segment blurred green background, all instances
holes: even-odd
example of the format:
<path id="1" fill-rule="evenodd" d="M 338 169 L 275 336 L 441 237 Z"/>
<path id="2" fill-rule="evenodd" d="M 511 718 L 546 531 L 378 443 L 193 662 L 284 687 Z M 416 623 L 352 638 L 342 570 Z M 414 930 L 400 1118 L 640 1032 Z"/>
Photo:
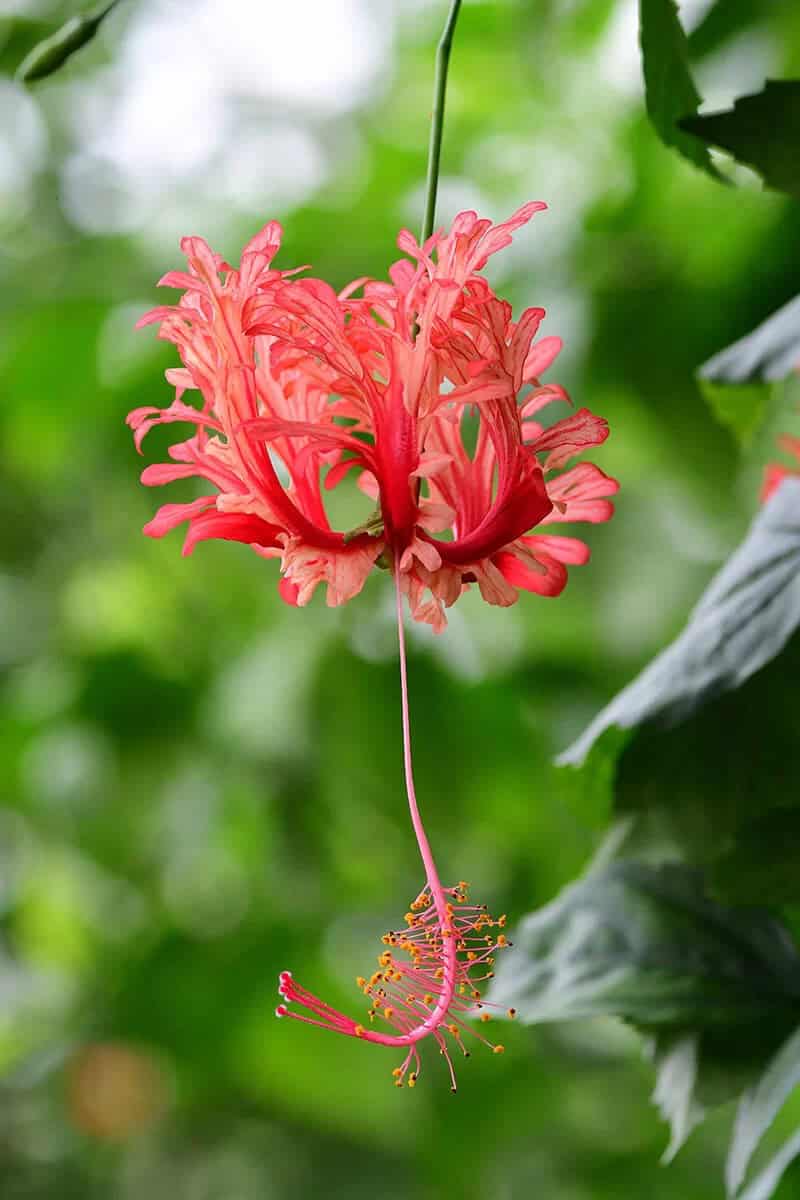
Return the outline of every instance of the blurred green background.
<path id="1" fill-rule="evenodd" d="M 377 576 L 346 610 L 287 609 L 276 596 L 277 569 L 236 544 L 208 543 L 181 560 L 179 533 L 157 543 L 139 534 L 161 496 L 143 488 L 124 417 L 132 406 L 167 403 L 172 351 L 132 324 L 156 300 L 155 279 L 180 262 L 178 236 L 199 232 L 233 262 L 246 238 L 275 216 L 287 229 L 279 266 L 307 263 L 335 285 L 388 270 L 400 226 L 419 227 L 435 44 L 445 4 L 380 0 L 128 0 L 113 13 L 97 41 L 55 77 L 27 91 L 11 81 L 16 63 L 74 7 L 41 0 L 0 1 L 0 433 L 3 459 L 0 534 L 0 1064 L 0 1197 L 243 1200 L 308 1196 L 426 1200 L 444 1196 L 707 1200 L 720 1194 L 726 1112 L 712 1118 L 667 1171 L 657 1164 L 667 1133 L 648 1101 L 653 1079 L 636 1037 L 612 1022 L 504 1031 L 505 1058 L 476 1053 L 461 1067 L 456 1098 L 433 1053 L 414 1093 L 391 1087 L 392 1053 L 274 1019 L 277 971 L 286 967 L 333 1004 L 356 1013 L 364 1002 L 354 985 L 422 882 L 402 789 L 397 671 L 389 579 Z M 412 711 L 419 793 L 444 878 L 471 880 L 475 895 L 514 918 L 545 902 L 581 870 L 609 822 L 605 792 L 550 764 L 591 714 L 677 631 L 705 582 L 748 525 L 775 429 L 800 430 L 791 387 L 775 393 L 767 423 L 745 457 L 711 415 L 692 378 L 697 365 L 799 291 L 800 209 L 737 170 L 735 187 L 720 186 L 662 147 L 645 118 L 633 0 L 465 1 L 452 61 L 438 221 L 468 206 L 499 220 L 529 197 L 550 205 L 489 268 L 493 284 L 516 305 L 541 304 L 566 347 L 552 376 L 610 421 L 613 435 L 596 460 L 623 483 L 616 520 L 590 534 L 595 557 L 556 602 L 527 597 L 509 611 L 462 599 L 443 637 L 411 630 Z M 681 5 L 707 110 L 800 69 L 800 11 L 794 1 L 694 0 Z M 159 462 L 174 432 L 154 431 L 145 458 Z M 777 1195 L 800 1196 L 800 1177 L 789 1174 Z"/>

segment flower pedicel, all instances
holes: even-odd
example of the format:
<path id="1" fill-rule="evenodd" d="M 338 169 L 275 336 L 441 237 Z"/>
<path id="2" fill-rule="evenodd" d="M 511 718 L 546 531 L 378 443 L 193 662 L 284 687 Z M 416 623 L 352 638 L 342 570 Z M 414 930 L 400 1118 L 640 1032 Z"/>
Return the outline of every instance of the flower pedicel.
<path id="1" fill-rule="evenodd" d="M 168 273 L 160 283 L 185 290 L 177 304 L 153 309 L 139 324 L 160 323 L 160 337 L 176 343 L 184 366 L 166 371 L 177 395 L 167 409 L 137 408 L 128 417 L 138 448 L 153 425 L 176 422 L 195 425 L 195 434 L 169 448 L 170 462 L 145 468 L 141 482 L 152 485 L 197 475 L 217 489 L 187 504 L 164 504 L 144 530 L 156 538 L 185 523 L 184 555 L 209 537 L 244 542 L 265 558 L 280 558 L 282 598 L 301 607 L 324 582 L 329 606 L 342 604 L 358 594 L 374 566 L 387 567 L 394 577 L 400 657 L 405 779 L 411 818 L 425 870 L 425 886 L 406 914 L 404 930 L 387 933 L 376 973 L 357 981 L 370 1003 L 363 1024 L 337 1012 L 282 972 L 277 1013 L 406 1052 L 394 1080 L 414 1085 L 419 1072 L 418 1042 L 431 1035 L 448 1061 L 453 1089 L 452 1048 L 464 1053 L 467 1014 L 489 1019 L 478 988 L 506 941 L 502 925 L 468 898 L 466 885 L 442 886 L 421 819 L 414 790 L 402 604 L 405 595 L 413 618 L 443 630 L 446 610 L 474 583 L 489 604 L 513 605 L 522 590 L 556 597 L 566 584 L 568 565 L 586 563 L 590 552 L 582 540 L 545 531 L 553 523 L 609 520 L 618 484 L 591 463 L 566 464 L 608 436 L 607 422 L 584 409 L 543 426 L 539 414 L 554 401 L 569 401 L 563 388 L 540 380 L 562 347 L 558 337 L 536 338 L 545 311 L 530 307 L 514 322 L 509 304 L 498 297 L 480 273 L 490 256 L 510 243 L 512 234 L 545 205 L 528 203 L 496 227 L 471 211 L 458 214 L 448 234 L 436 233 L 421 247 L 407 230 L 397 240 L 407 257 L 392 265 L 387 282 L 361 278 L 337 294 L 324 281 L 273 268 L 282 228 L 271 222 L 244 249 L 239 270 L 230 267 L 198 237 L 182 240 L 189 271 Z M 328 520 L 323 497 L 351 472 L 375 503 L 374 515 L 354 530 L 335 531 Z M 192 388 L 201 393 L 198 408 L 182 401 Z"/>

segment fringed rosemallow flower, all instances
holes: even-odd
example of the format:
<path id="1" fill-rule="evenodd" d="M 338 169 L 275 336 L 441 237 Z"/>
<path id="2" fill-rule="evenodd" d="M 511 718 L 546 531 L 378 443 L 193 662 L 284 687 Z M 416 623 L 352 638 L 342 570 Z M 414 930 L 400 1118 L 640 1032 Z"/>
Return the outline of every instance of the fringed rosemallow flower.
<path id="1" fill-rule="evenodd" d="M 761 503 L 766 502 L 786 477 L 800 477 L 800 469 L 793 469 L 777 462 L 771 462 L 765 467 L 760 496 Z M 779 448 L 796 459 L 800 468 L 800 438 L 786 434 L 778 435 L 777 442 Z"/>
<path id="2" fill-rule="evenodd" d="M 217 489 L 185 504 L 164 504 L 144 531 L 157 538 L 185 522 L 184 555 L 208 537 L 244 541 L 263 556 L 280 558 L 283 599 L 303 606 L 322 582 L 331 606 L 356 596 L 374 565 L 392 567 L 415 618 L 442 630 L 446 609 L 474 582 L 490 604 L 511 605 L 522 590 L 555 597 L 566 585 L 566 566 L 587 562 L 589 549 L 582 541 L 548 531 L 552 524 L 607 521 L 617 483 L 593 464 L 568 462 L 607 437 L 607 422 L 584 409 L 545 424 L 539 418 L 552 402 L 570 402 L 562 387 L 540 381 L 562 346 L 554 335 L 536 339 L 545 310 L 530 307 L 517 320 L 480 274 L 490 255 L 509 244 L 513 232 L 545 205 L 531 202 L 497 227 L 472 212 L 460 213 L 448 234 L 436 233 L 421 248 L 409 232 L 400 233 L 397 244 L 409 256 L 390 267 L 390 283 L 361 278 L 337 294 L 323 281 L 272 268 L 282 231 L 273 221 L 244 248 L 239 270 L 232 269 L 198 237 L 182 241 L 189 271 L 168 273 L 160 283 L 185 290 L 177 304 L 154 308 L 139 324 L 159 322 L 161 337 L 176 344 L 184 366 L 166 372 L 177 393 L 168 408 L 137 408 L 128 417 L 139 449 L 146 433 L 156 424 L 189 423 L 196 432 L 169 449 L 171 462 L 147 467 L 141 480 L 150 486 L 196 475 Z M 360 527 L 342 531 L 332 529 L 323 498 L 352 471 L 376 508 Z M 201 395 L 197 408 L 182 399 L 192 389 Z"/>
<path id="3" fill-rule="evenodd" d="M 445 612 L 472 583 L 490 604 L 511 605 L 522 590 L 555 597 L 566 584 L 566 566 L 588 560 L 584 542 L 548 531 L 554 523 L 607 521 L 618 484 L 591 463 L 570 461 L 608 436 L 607 422 L 584 409 L 546 424 L 540 417 L 552 402 L 570 402 L 562 387 L 540 381 L 562 345 L 556 336 L 537 338 L 544 311 L 531 307 L 516 320 L 480 274 L 489 257 L 544 205 L 531 202 L 497 227 L 471 212 L 460 213 L 448 234 L 435 234 L 421 247 L 407 231 L 397 241 L 408 257 L 391 266 L 389 283 L 362 278 L 337 294 L 324 282 L 272 267 L 282 231 L 272 222 L 245 247 L 238 271 L 225 263 L 197 237 L 183 241 L 189 272 L 171 272 L 161 283 L 186 290 L 177 304 L 154 309 L 141 322 L 160 322 L 160 336 L 177 344 L 183 365 L 166 373 L 177 394 L 167 409 L 140 408 L 128 415 L 138 447 L 152 426 L 174 422 L 194 425 L 194 434 L 170 448 L 170 462 L 145 469 L 143 483 L 160 484 L 196 475 L 217 489 L 185 504 L 164 504 L 144 531 L 156 537 L 186 522 L 185 554 L 208 537 L 240 541 L 281 562 L 281 594 L 290 604 L 305 605 L 320 582 L 326 584 L 328 604 L 338 605 L 357 595 L 374 565 L 393 574 L 399 645 L 405 782 L 410 813 L 425 872 L 425 885 L 406 916 L 404 929 L 387 933 L 376 972 L 357 981 L 370 1002 L 360 1021 L 343 1015 L 282 972 L 277 1014 L 405 1052 L 394 1079 L 413 1086 L 419 1074 L 418 1044 L 429 1036 L 439 1045 L 455 1084 L 451 1052 L 466 1052 L 467 1016 L 489 1017 L 479 986 L 507 939 L 483 906 L 470 903 L 465 885 L 442 886 L 421 818 L 413 782 L 403 608 L 406 596 L 412 616 L 440 631 Z M 352 471 L 376 507 L 357 528 L 336 532 L 329 521 L 323 497 Z M 192 388 L 201 394 L 196 408 L 182 399 Z M 481 1038 L 497 1054 L 503 1047 Z"/>

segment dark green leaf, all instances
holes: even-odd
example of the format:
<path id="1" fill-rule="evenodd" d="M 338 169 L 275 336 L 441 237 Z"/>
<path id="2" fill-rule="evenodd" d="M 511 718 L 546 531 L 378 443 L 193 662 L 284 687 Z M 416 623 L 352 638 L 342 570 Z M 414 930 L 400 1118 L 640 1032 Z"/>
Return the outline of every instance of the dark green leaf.
<path id="1" fill-rule="evenodd" d="M 779 1049 L 756 1084 L 743 1095 L 738 1108 L 726 1166 L 726 1184 L 729 1196 L 736 1196 L 744 1180 L 748 1166 L 761 1139 L 790 1095 L 800 1083 L 800 1030 L 797 1030 Z M 772 1186 L 767 1190 L 764 1182 L 754 1184 L 753 1196 L 764 1197 L 770 1196 L 788 1162 L 800 1151 L 800 1143 L 795 1135 L 782 1149 L 763 1174 Z"/>
<path id="2" fill-rule="evenodd" d="M 671 1133 L 669 1145 L 662 1158 L 662 1162 L 669 1163 L 689 1136 L 694 1128 L 704 1120 L 707 1111 L 695 1095 L 698 1071 L 699 1049 L 699 1037 L 695 1034 L 681 1034 L 652 1040 L 649 1052 L 656 1069 L 656 1083 L 652 1098 L 663 1119 L 669 1123 Z"/>
<path id="3" fill-rule="evenodd" d="M 523 1021 L 534 1023 L 600 1015 L 617 1015 L 650 1030 L 700 1030 L 786 1020 L 800 998 L 800 956 L 784 928 L 768 916 L 754 911 L 723 907 L 706 897 L 701 873 L 679 864 L 655 866 L 629 860 L 592 872 L 563 891 L 551 904 L 525 918 L 515 933 L 513 949 L 502 959 L 489 1000 L 516 1008 Z"/>
<path id="4" fill-rule="evenodd" d="M 699 144 L 711 144 L 724 150 L 762 175 L 765 186 L 800 198 L 800 80 L 768 80 L 762 92 L 741 97 L 735 101 L 733 109 L 701 115 L 685 115 L 679 122 L 680 128 L 697 139 Z"/>
<path id="5" fill-rule="evenodd" d="M 770 1200 L 781 1179 L 784 1172 L 789 1165 L 800 1153 L 800 1130 L 788 1139 L 768 1164 L 739 1197 L 739 1200 Z"/>
<path id="6" fill-rule="evenodd" d="M 706 147 L 682 131 L 678 124 L 679 119 L 697 112 L 701 98 L 694 85 L 689 67 L 687 41 L 674 0 L 640 0 L 640 36 L 647 112 L 656 131 L 664 144 L 676 149 L 686 158 L 712 175 L 717 176 Z"/>
<path id="7" fill-rule="evenodd" d="M 800 367 L 800 297 L 796 297 L 774 313 L 751 332 L 716 354 L 701 366 L 698 373 L 701 379 L 712 384 L 748 384 L 763 381 L 783 380 Z"/>
<path id="8" fill-rule="evenodd" d="M 714 863 L 711 878 L 716 892 L 728 899 L 773 906 L 778 906 L 797 902 L 799 889 L 798 868 L 800 861 L 800 810 L 795 807 L 776 807 L 739 826 L 732 846 Z"/>
<path id="9" fill-rule="evenodd" d="M 739 686 L 780 651 L 800 622 L 800 482 L 787 478 L 757 515 L 744 541 L 712 581 L 679 637 L 601 711 L 581 736 L 558 760 L 562 763 L 580 764 L 599 735 L 614 724 L 624 729 L 656 720 L 663 726 L 678 723 L 717 694 Z"/>
<path id="10" fill-rule="evenodd" d="M 111 0 L 85 13 L 70 18 L 53 34 L 33 47 L 17 69 L 16 77 L 23 82 L 32 82 L 53 74 L 76 52 L 92 40 L 106 17 L 120 0 Z"/>
<path id="11" fill-rule="evenodd" d="M 693 862 L 706 867 L 716 897 L 729 904 L 800 903 L 800 874 L 778 857 L 770 874 L 770 847 L 783 835 L 786 856 L 796 840 L 788 837 L 790 819 L 800 801 L 800 758 L 797 754 L 796 682 L 800 668 L 800 632 L 776 658 L 735 690 L 718 697 L 681 725 L 666 730 L 649 725 L 632 732 L 618 760 L 614 785 L 616 812 L 636 820 L 629 844 L 635 840 L 642 848 L 673 846 Z M 597 750 L 593 750 L 581 773 L 591 769 Z"/>

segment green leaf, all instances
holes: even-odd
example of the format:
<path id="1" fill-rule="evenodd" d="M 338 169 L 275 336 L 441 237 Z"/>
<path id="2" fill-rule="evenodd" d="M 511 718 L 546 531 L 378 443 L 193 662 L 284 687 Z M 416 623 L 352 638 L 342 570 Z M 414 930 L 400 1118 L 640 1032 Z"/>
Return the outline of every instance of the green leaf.
<path id="1" fill-rule="evenodd" d="M 732 154 L 735 158 L 761 174 L 766 187 L 800 197 L 800 80 L 768 80 L 762 92 L 737 98 L 732 109 L 701 115 L 684 115 L 679 121 L 680 129 L 697 139 L 698 145 L 712 144 Z"/>
<path id="2" fill-rule="evenodd" d="M 677 7 L 674 0 L 640 0 L 640 36 L 647 112 L 656 131 L 664 144 L 674 148 L 686 158 L 715 177 L 719 178 L 705 146 L 683 132 L 678 123 L 681 118 L 697 112 L 701 98 L 695 87 L 689 67 L 687 39 L 679 19 Z"/>
<path id="3" fill-rule="evenodd" d="M 800 904 L 800 878 L 795 861 L 788 861 L 794 841 L 788 836 L 791 816 L 800 804 L 800 758 L 797 754 L 796 682 L 800 671 L 800 636 L 797 632 L 779 656 L 736 689 L 716 698 L 682 724 L 666 730 L 650 724 L 632 733 L 617 762 L 614 784 L 614 805 L 618 815 L 636 820 L 627 844 L 637 844 L 642 852 L 664 854 L 665 847 L 707 870 L 716 897 L 726 903 L 753 904 L 765 903 Z M 773 857 L 771 848 L 780 838 L 783 831 L 782 857 Z M 581 772 L 591 769 L 594 750 Z"/>
<path id="4" fill-rule="evenodd" d="M 796 297 L 771 315 L 751 332 L 716 354 L 700 367 L 698 375 L 707 385 L 744 385 L 758 382 L 784 380 L 800 368 L 800 297 Z"/>
<path id="5" fill-rule="evenodd" d="M 701 389 L 706 400 L 719 422 L 733 434 L 743 448 L 747 448 L 752 442 L 754 436 L 764 420 L 770 388 L 760 384 L 738 385 L 722 385 L 711 382 L 700 377 Z"/>
<path id="6" fill-rule="evenodd" d="M 781 1179 L 784 1172 L 789 1165 L 800 1153 L 800 1130 L 786 1141 L 769 1163 L 743 1193 L 740 1193 L 739 1200 L 770 1200 Z"/>
<path id="7" fill-rule="evenodd" d="M 20 81 L 29 83 L 46 77 L 56 72 L 71 56 L 94 38 L 102 22 L 116 6 L 119 0 L 111 0 L 81 15 L 71 17 L 53 34 L 37 44 L 26 56 L 16 71 L 16 76 Z"/>
<path id="8" fill-rule="evenodd" d="M 563 891 L 550 905 L 526 917 L 514 934 L 514 947 L 502 959 L 488 999 L 492 1002 L 515 1008 L 524 1022 L 546 1022 L 601 1015 L 622 1017 L 649 1031 L 697 1031 L 767 1023 L 773 1028 L 789 1019 L 800 998 L 800 956 L 784 928 L 767 914 L 721 906 L 706 896 L 702 873 L 676 862 L 657 866 L 624 859 L 589 874 Z"/>
<path id="9" fill-rule="evenodd" d="M 657 1076 L 652 1098 L 663 1119 L 669 1123 L 671 1134 L 668 1146 L 662 1157 L 662 1163 L 669 1163 L 688 1138 L 694 1128 L 705 1119 L 706 1109 L 698 1100 L 695 1094 L 698 1073 L 699 1039 L 696 1034 L 683 1034 L 676 1036 L 652 1040 L 648 1050 L 656 1068 Z"/>
<path id="10" fill-rule="evenodd" d="M 719 693 L 736 688 L 778 654 L 800 623 L 800 481 L 787 478 L 758 513 L 744 541 L 716 575 L 691 614 L 684 631 L 598 714 L 579 738 L 557 760 L 563 764 L 580 764 L 600 734 L 613 725 L 626 729 L 656 720 L 661 726 L 679 723 Z"/>
<path id="11" fill-rule="evenodd" d="M 733 843 L 713 864 L 711 879 L 715 892 L 729 900 L 773 906 L 797 903 L 800 886 L 797 867 L 800 862 L 800 810 L 796 807 L 775 807 L 743 824 L 737 829 Z"/>
<path id="12" fill-rule="evenodd" d="M 796 1030 L 779 1049 L 756 1084 L 743 1095 L 738 1108 L 726 1166 L 726 1184 L 729 1196 L 736 1196 L 745 1178 L 748 1166 L 757 1147 L 766 1131 L 773 1122 L 789 1096 L 800 1083 L 800 1030 Z M 783 1148 L 764 1173 L 773 1189 L 790 1159 L 800 1151 L 796 1135 Z M 771 1196 L 771 1189 L 767 1190 L 762 1182 L 755 1192 L 756 1196 Z M 779 1171 L 775 1162 L 781 1163 Z"/>

